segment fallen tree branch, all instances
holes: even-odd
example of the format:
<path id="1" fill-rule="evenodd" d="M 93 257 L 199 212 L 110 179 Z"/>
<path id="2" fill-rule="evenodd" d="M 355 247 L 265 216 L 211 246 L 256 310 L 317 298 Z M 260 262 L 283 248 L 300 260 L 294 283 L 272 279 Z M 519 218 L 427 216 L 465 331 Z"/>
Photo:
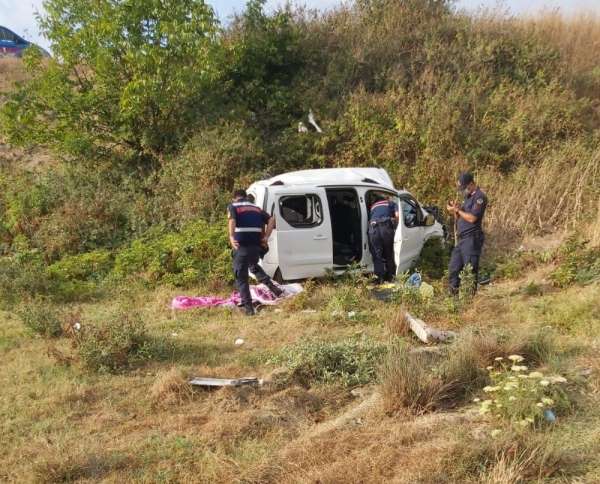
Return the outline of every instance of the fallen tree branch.
<path id="1" fill-rule="evenodd" d="M 447 341 L 455 337 L 456 333 L 449 331 L 438 330 L 429 326 L 421 320 L 412 316 L 409 312 L 405 312 L 405 318 L 411 329 L 422 342 L 428 344 L 436 342 L 442 342 Z"/>

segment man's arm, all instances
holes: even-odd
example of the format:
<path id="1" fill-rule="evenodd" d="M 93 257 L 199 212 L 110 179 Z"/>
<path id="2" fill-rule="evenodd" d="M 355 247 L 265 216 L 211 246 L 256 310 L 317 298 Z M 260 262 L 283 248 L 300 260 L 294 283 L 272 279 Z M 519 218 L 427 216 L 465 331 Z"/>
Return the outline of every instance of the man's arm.
<path id="1" fill-rule="evenodd" d="M 268 241 L 269 238 L 272 232 L 275 228 L 276 223 L 275 218 L 276 217 L 271 216 L 268 220 L 264 234 L 264 238 L 265 242 Z"/>
<path id="2" fill-rule="evenodd" d="M 477 216 L 471 213 L 469 213 L 459 209 L 457 209 L 457 215 L 465 220 L 470 223 L 474 223 L 477 222 L 478 218 Z"/>
<path id="3" fill-rule="evenodd" d="M 461 210 L 459 206 L 454 202 L 450 202 L 447 207 L 447 210 L 451 213 L 453 213 L 455 217 L 463 219 L 470 223 L 474 223 L 477 222 L 478 218 L 476 215 Z"/>
<path id="4" fill-rule="evenodd" d="M 236 222 L 234 218 L 229 215 L 228 218 L 228 224 L 229 240 L 231 245 L 234 249 L 238 249 L 239 247 L 239 243 L 235 240 L 234 233 L 235 235 Z"/>

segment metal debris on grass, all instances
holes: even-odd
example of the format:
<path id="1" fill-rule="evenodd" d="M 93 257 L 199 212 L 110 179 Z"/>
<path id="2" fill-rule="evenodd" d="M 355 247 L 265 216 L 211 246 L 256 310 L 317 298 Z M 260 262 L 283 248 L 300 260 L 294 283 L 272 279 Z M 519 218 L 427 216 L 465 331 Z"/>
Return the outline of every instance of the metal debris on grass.
<path id="1" fill-rule="evenodd" d="M 236 387 L 246 385 L 259 385 L 263 382 L 257 378 L 253 377 L 249 377 L 234 379 L 213 378 L 205 377 L 197 377 L 189 381 L 189 384 L 193 386 L 210 387 L 218 387 L 231 386 Z"/>

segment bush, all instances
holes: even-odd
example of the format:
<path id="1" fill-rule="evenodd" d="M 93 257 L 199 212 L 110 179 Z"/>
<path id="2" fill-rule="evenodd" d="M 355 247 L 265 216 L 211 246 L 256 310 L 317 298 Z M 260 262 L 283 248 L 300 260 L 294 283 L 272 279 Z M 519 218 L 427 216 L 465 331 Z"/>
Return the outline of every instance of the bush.
<path id="1" fill-rule="evenodd" d="M 76 337 L 76 346 L 78 355 L 83 365 L 89 370 L 103 372 L 116 372 L 124 370 L 137 363 L 147 360 L 152 354 L 152 344 L 147 334 L 145 326 L 140 316 L 136 314 L 129 314 L 121 312 L 113 316 L 101 325 L 85 324 Z"/>
<path id="2" fill-rule="evenodd" d="M 54 305 L 44 298 L 36 298 L 20 306 L 17 313 L 26 327 L 32 332 L 47 338 L 59 337 L 63 334 L 62 321 L 62 314 Z"/>
<path id="3" fill-rule="evenodd" d="M 45 265 L 38 251 L 33 250 L 6 257 L 0 257 L 0 303 L 5 307 L 9 307 L 19 302 L 28 297 L 39 295 L 45 295 L 49 294 L 52 288 L 52 283 L 46 271 Z"/>
<path id="4" fill-rule="evenodd" d="M 304 385 L 309 385 L 313 382 L 329 384 L 340 384 L 349 387 L 366 384 L 375 379 L 377 365 L 385 352 L 385 346 L 368 339 L 364 338 L 359 340 L 353 339 L 334 342 L 316 341 L 307 341 L 294 346 L 285 348 L 276 360 L 286 365 L 288 369 L 288 378 Z"/>
<path id="5" fill-rule="evenodd" d="M 340 322 L 364 320 L 366 315 L 360 310 L 363 308 L 366 297 L 365 289 L 361 286 L 356 287 L 349 284 L 341 284 L 335 286 L 335 291 L 327 303 L 326 310 L 328 317 L 333 321 Z"/>
<path id="6" fill-rule="evenodd" d="M 56 262 L 48 267 L 48 273 L 54 278 L 61 281 L 72 281 L 99 280 L 106 276 L 111 269 L 112 265 L 112 255 L 110 251 L 106 250 L 99 250 L 91 252 L 72 256 L 67 256 Z"/>
<path id="7" fill-rule="evenodd" d="M 443 239 L 437 238 L 433 238 L 426 241 L 421 252 L 417 265 L 417 269 L 425 278 L 432 279 L 443 279 L 449 264 L 450 255 L 450 251 Z"/>
<path id="8" fill-rule="evenodd" d="M 572 235 L 558 250 L 557 257 L 558 267 L 550 274 L 550 278 L 555 286 L 564 288 L 573 284 L 586 284 L 596 280 L 600 280 L 600 247 L 588 247 L 588 243 L 576 235 Z"/>
<path id="9" fill-rule="evenodd" d="M 196 284 L 201 280 L 218 283 L 232 280 L 231 257 L 225 221 L 210 224 L 204 221 L 196 221 L 185 226 L 180 232 L 164 233 L 158 230 L 151 231 L 144 237 L 134 241 L 129 247 L 117 252 L 113 273 L 116 278 L 120 279 L 136 275 L 151 284 L 167 284 L 180 287 Z"/>

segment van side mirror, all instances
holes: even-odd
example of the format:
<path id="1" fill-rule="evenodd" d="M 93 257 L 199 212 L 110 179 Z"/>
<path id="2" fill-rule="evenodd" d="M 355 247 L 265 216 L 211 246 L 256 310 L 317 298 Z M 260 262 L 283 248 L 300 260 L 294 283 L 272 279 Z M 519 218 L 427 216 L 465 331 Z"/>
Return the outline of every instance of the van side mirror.
<path id="1" fill-rule="evenodd" d="M 435 223 L 435 218 L 433 214 L 429 213 L 428 213 L 425 218 L 424 225 L 427 226 L 433 226 Z"/>

